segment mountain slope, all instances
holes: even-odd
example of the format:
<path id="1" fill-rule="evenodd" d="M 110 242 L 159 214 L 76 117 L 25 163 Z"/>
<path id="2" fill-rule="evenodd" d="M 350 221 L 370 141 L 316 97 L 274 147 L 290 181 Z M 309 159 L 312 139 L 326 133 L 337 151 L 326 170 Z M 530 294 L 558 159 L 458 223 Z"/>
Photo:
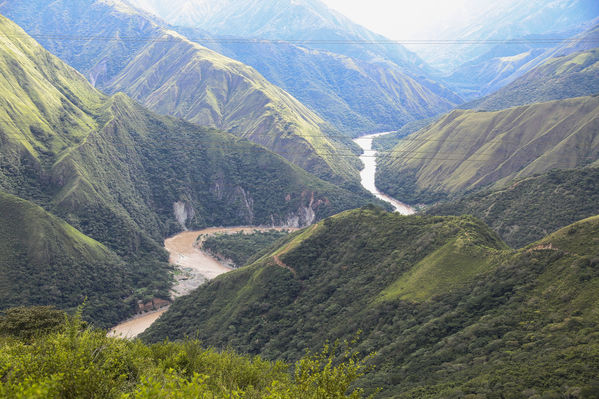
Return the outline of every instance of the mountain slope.
<path id="1" fill-rule="evenodd" d="M 380 166 L 377 172 L 377 181 L 381 190 L 407 202 L 431 202 L 450 195 L 487 186 L 499 187 L 508 183 L 515 178 L 528 176 L 555 168 L 568 169 L 592 164 L 599 159 L 599 142 L 597 138 L 599 119 L 599 97 L 580 97 L 571 99 L 529 105 L 493 112 L 481 112 L 458 110 L 452 112 L 435 123 L 404 140 L 381 158 Z"/>
<path id="2" fill-rule="evenodd" d="M 214 37 L 203 31 L 175 27 L 178 31 L 206 46 L 255 68 L 271 82 L 283 88 L 345 134 L 355 135 L 359 133 L 384 131 L 394 129 L 410 121 L 427 117 L 443 112 L 462 102 L 461 98 L 437 84 L 422 77 L 414 78 L 405 73 L 395 64 L 388 62 L 369 62 L 325 51 L 310 49 L 282 41 L 252 40 L 229 37 Z"/>
<path id="3" fill-rule="evenodd" d="M 503 189 L 479 192 L 463 197 L 451 202 L 438 204 L 427 210 L 426 214 L 437 215 L 456 215 L 469 214 L 478 217 L 492 228 L 509 244 L 517 248 L 527 245 L 559 229 L 582 219 L 599 214 L 599 168 L 584 168 L 564 171 L 555 170 L 543 175 L 523 179 Z"/>
<path id="4" fill-rule="evenodd" d="M 311 172 L 338 183 L 355 182 L 357 187 L 359 161 L 353 155 L 354 149 L 349 140 L 333 138 L 339 135 L 319 117 L 281 89 L 269 83 L 253 69 L 205 48 L 157 25 L 156 19 L 140 12 L 117 0 L 61 0 L 50 3 L 33 0 L 11 1 L 0 3 L 0 12 L 12 18 L 31 34 L 37 35 L 44 46 L 88 77 L 97 87 L 110 93 L 123 91 L 154 110 L 166 114 L 182 117 L 192 122 L 230 131 L 265 146 Z"/>
<path id="5" fill-rule="evenodd" d="M 0 311 L 9 307 L 52 304 L 63 309 L 68 308 L 73 309 L 85 302 L 84 314 L 87 319 L 91 319 L 104 325 L 109 325 L 125 318 L 130 314 L 135 304 L 131 300 L 127 305 L 123 301 L 123 297 L 131 299 L 133 288 L 130 281 L 131 270 L 117 255 L 98 242 L 86 236 L 63 221 L 30 202 L 18 198 L 0 191 Z"/>
<path id="6" fill-rule="evenodd" d="M 538 34 L 506 41 L 496 45 L 484 54 L 459 66 L 451 75 L 445 78 L 447 82 L 466 98 L 475 98 L 489 95 L 514 81 L 553 58 L 566 56 L 578 52 L 591 50 L 599 45 L 599 25 L 596 24 L 583 32 L 576 34 L 581 28 L 577 26 L 574 31 L 545 34 Z M 599 19 L 599 15 L 594 21 L 596 23 Z M 590 94 L 586 92 L 578 95 Z M 559 98 L 546 98 L 550 100 Z"/>
<path id="7" fill-rule="evenodd" d="M 591 50 L 574 53 L 566 56 L 557 57 L 548 59 L 545 63 L 537 67 L 518 79 L 494 93 L 477 101 L 464 105 L 467 108 L 489 110 L 496 110 L 533 103 L 597 94 L 599 93 L 599 47 Z"/>
<path id="8" fill-rule="evenodd" d="M 594 0 L 555 0 L 551 1 L 539 0 L 508 0 L 494 3 L 471 0 L 463 4 L 464 13 L 455 17 L 459 23 L 449 20 L 430 33 L 430 37 L 424 37 L 423 39 L 456 41 L 456 43 L 437 46 L 426 45 L 412 46 L 428 63 L 446 73 L 450 74 L 463 64 L 482 56 L 479 62 L 484 59 L 484 53 L 493 56 L 493 53 L 488 53 L 498 42 L 508 44 L 506 48 L 509 52 L 510 40 L 519 42 L 524 38 L 540 35 L 554 35 L 549 38 L 556 45 L 564 39 L 563 33 L 568 33 L 567 37 L 587 29 L 597 22 L 599 15 L 599 6 Z M 515 51 L 507 55 L 514 56 L 520 53 L 516 44 Z"/>
<path id="9" fill-rule="evenodd" d="M 595 335 L 589 335 L 598 325 L 596 290 L 599 280 L 596 268 L 598 249 L 599 217 L 586 220 L 560 231 L 529 248 L 512 252 L 487 228 L 475 219 L 422 216 L 401 217 L 372 209 L 361 209 L 334 216 L 289 238 L 289 242 L 252 265 L 220 277 L 176 302 L 145 335 L 145 339 L 155 341 L 195 333 L 206 343 L 220 347 L 230 346 L 272 358 L 298 358 L 305 347 L 316 348 L 328 339 L 350 339 L 361 329 L 358 350 L 362 353 L 377 352 L 372 361 L 376 367 L 359 382 L 368 388 L 382 387 L 379 397 L 443 398 L 472 396 L 491 397 L 499 392 L 507 397 L 515 397 L 521 393 L 562 395 L 589 390 L 594 382 L 599 365 L 593 360 L 599 352 L 599 343 Z"/>
<path id="10" fill-rule="evenodd" d="M 164 237 L 190 227 L 203 227 L 215 225 L 306 225 L 319 218 L 358 206 L 369 199 L 369 195 L 352 193 L 317 178 L 262 147 L 232 135 L 152 113 L 123 94 L 107 97 L 96 90 L 81 75 L 45 50 L 8 19 L 0 16 L 0 64 L 4 72 L 0 77 L 1 102 L 0 114 L 5 126 L 0 132 L 0 190 L 34 202 L 117 253 L 129 266 L 135 299 L 150 299 L 154 296 L 168 297 L 171 280 L 167 254 L 162 247 Z"/>

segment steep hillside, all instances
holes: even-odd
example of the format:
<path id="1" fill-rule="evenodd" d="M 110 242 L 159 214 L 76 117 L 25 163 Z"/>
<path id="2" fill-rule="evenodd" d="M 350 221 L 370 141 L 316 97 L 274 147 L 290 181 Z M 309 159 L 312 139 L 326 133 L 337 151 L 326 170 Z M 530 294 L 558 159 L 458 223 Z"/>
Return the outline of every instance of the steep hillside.
<path id="1" fill-rule="evenodd" d="M 183 121 L 154 114 L 122 94 L 106 97 L 96 90 L 77 72 L 49 53 L 6 18 L 0 16 L 0 61 L 4 72 L 0 77 L 0 85 L 3 95 L 0 112 L 5 127 L 0 132 L 0 189 L 36 203 L 113 250 L 129 264 L 136 299 L 147 299 L 153 296 L 167 297 L 170 279 L 166 253 L 162 248 L 162 238 L 187 228 L 221 225 L 283 225 L 300 226 L 370 200 L 367 194 L 353 193 L 321 180 L 262 147 L 226 133 L 199 127 Z"/>
<path id="2" fill-rule="evenodd" d="M 133 284 L 131 284 L 131 269 L 117 255 L 98 242 L 86 236 L 63 221 L 30 202 L 18 198 L 0 191 L 0 311 L 10 307 L 52 304 L 63 309 L 73 309 L 85 302 L 85 317 L 106 326 L 119 321 L 131 314 L 136 304 L 133 297 Z M 122 300 L 128 298 L 127 304 Z"/>
<path id="3" fill-rule="evenodd" d="M 377 171 L 377 182 L 381 190 L 407 203 L 431 202 L 454 194 L 487 186 L 501 187 L 516 178 L 547 172 L 551 169 L 569 169 L 592 164 L 599 159 L 599 143 L 597 136 L 599 121 L 599 97 L 580 97 L 571 99 L 522 106 L 494 112 L 481 112 L 458 110 L 451 112 L 429 127 L 420 131 L 401 142 L 390 152 L 381 157 L 380 167 Z"/>
<path id="4" fill-rule="evenodd" d="M 212 49 L 254 67 L 271 82 L 286 90 L 344 133 L 354 135 L 395 129 L 410 121 L 435 115 L 450 109 L 464 100 L 436 83 L 421 77 L 412 77 L 393 63 L 380 60 L 370 62 L 325 51 L 311 49 L 279 41 L 255 40 L 227 37 L 214 37 L 202 31 L 177 27 L 178 31 Z"/>
<path id="5" fill-rule="evenodd" d="M 37 36 L 42 44 L 56 55 L 75 67 L 99 88 L 110 93 L 123 91 L 152 109 L 161 113 L 184 118 L 189 121 L 231 132 L 265 146 L 312 173 L 337 183 L 354 182 L 357 186 L 359 161 L 353 155 L 354 149 L 349 140 L 340 139 L 338 134 L 319 117 L 283 90 L 271 84 L 252 68 L 214 52 L 158 25 L 154 19 L 117 0 L 61 0 L 50 3 L 35 0 L 17 1 L 9 0 L 0 4 L 0 12 L 12 18 L 28 32 Z"/>
<path id="6" fill-rule="evenodd" d="M 427 210 L 426 214 L 437 215 L 454 215 L 471 214 L 481 219 L 492 228 L 509 244 L 517 248 L 530 244 L 563 227 L 585 218 L 599 214 L 599 168 L 585 168 L 565 171 L 555 170 L 543 175 L 526 178 L 500 190 L 478 192 L 458 199 L 452 202 L 439 204 Z"/>
<path id="7" fill-rule="evenodd" d="M 599 94 L 599 47 L 591 50 L 549 59 L 543 64 L 535 68 L 526 74 L 500 90 L 480 100 L 464 105 L 467 108 L 487 110 L 496 110 L 538 102 L 542 102 L 589 95 Z"/>
<path id="8" fill-rule="evenodd" d="M 464 397 L 468 395 L 515 397 L 523 392 L 529 395 L 578 395 L 592 388 L 599 366 L 594 360 L 599 353 L 599 338 L 591 333 L 598 327 L 596 288 L 599 283 L 597 268 L 599 218 L 585 220 L 548 237 L 537 245 L 517 252 L 510 251 L 488 228 L 473 218 L 392 215 L 375 209 L 361 209 L 338 215 L 296 234 L 278 249 L 250 266 L 223 276 L 176 302 L 144 337 L 151 341 L 197 334 L 206 343 L 220 347 L 230 346 L 269 357 L 299 358 L 305 346 L 316 348 L 328 339 L 349 338 L 361 330 L 358 349 L 364 353 L 377 352 L 371 362 L 377 367 L 360 381 L 366 388 L 383 387 L 380 397 L 431 398 Z"/>

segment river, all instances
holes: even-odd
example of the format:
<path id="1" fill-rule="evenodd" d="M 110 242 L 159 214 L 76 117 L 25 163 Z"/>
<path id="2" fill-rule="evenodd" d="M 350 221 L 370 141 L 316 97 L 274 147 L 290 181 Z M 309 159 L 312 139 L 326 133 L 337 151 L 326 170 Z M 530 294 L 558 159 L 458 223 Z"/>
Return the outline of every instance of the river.
<path id="1" fill-rule="evenodd" d="M 176 283 L 172 290 L 172 299 L 189 293 L 207 281 L 212 279 L 233 269 L 197 247 L 202 240 L 211 235 L 218 234 L 231 234 L 241 232 L 250 233 L 256 230 L 260 231 L 285 230 L 298 230 L 291 228 L 234 227 L 226 228 L 210 228 L 197 231 L 186 231 L 165 240 L 164 245 L 170 256 L 169 260 L 171 264 L 178 266 L 179 272 L 176 277 Z M 133 338 L 142 333 L 168 309 L 163 307 L 162 309 L 136 316 L 113 327 L 109 332 L 109 336 L 118 336 L 126 338 Z M 198 242 L 199 236 L 203 236 Z"/>
<path id="2" fill-rule="evenodd" d="M 363 153 L 360 158 L 364 165 L 364 169 L 360 172 L 361 182 L 362 186 L 378 198 L 392 205 L 395 209 L 395 211 L 403 215 L 410 215 L 415 213 L 414 209 L 408 205 L 401 202 L 379 191 L 376 186 L 375 181 L 377 162 L 376 157 L 377 151 L 372 149 L 372 145 L 374 138 L 384 136 L 393 132 L 384 132 L 380 133 L 365 135 L 353 140 L 357 144 L 363 149 Z"/>

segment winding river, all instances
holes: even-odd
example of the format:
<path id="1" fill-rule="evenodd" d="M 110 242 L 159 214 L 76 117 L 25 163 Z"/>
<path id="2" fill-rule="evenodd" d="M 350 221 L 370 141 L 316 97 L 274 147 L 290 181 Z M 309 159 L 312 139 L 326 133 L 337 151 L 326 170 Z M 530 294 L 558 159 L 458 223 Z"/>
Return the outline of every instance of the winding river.
<path id="1" fill-rule="evenodd" d="M 230 228 L 210 228 L 198 231 L 187 231 L 165 240 L 164 245 L 170 256 L 170 263 L 178 266 L 179 270 L 176 283 L 172 291 L 172 299 L 189 293 L 207 281 L 233 269 L 198 248 L 198 238 L 221 233 L 231 234 L 239 232 L 245 232 L 275 230 L 282 230 L 282 228 L 232 227 Z M 376 187 L 375 181 L 376 167 L 376 151 L 372 149 L 373 139 L 390 133 L 391 132 L 365 135 L 354 140 L 364 151 L 361 157 L 364 167 L 360 174 L 363 187 L 382 200 L 392 204 L 396 211 L 404 215 L 409 215 L 415 213 L 414 209 L 379 191 Z M 133 338 L 142 333 L 168 309 L 166 307 L 156 311 L 145 313 L 121 323 L 110 330 L 109 335 Z"/>
<path id="2" fill-rule="evenodd" d="M 172 290 L 172 299 L 189 293 L 207 281 L 232 270 L 232 268 L 198 248 L 203 240 L 210 235 L 219 234 L 232 234 L 240 232 L 249 233 L 255 231 L 290 230 L 297 230 L 292 228 L 233 227 L 225 228 L 210 228 L 197 231 L 186 231 L 165 240 L 163 244 L 170 255 L 169 262 L 178 267 L 179 272 L 176 277 L 176 283 Z M 145 313 L 123 322 L 112 328 L 109 332 L 109 336 L 118 336 L 126 338 L 133 338 L 142 333 L 169 308 L 165 307 L 159 310 Z"/>
<path id="3" fill-rule="evenodd" d="M 415 213 L 414 209 L 408 205 L 401 202 L 379 191 L 376 186 L 375 181 L 376 170 L 377 164 L 376 159 L 377 151 L 372 149 L 372 145 L 374 138 L 384 136 L 393 132 L 384 132 L 380 133 L 365 135 L 353 140 L 357 144 L 363 149 L 363 153 L 360 158 L 364 165 L 364 169 L 360 173 L 362 186 L 378 198 L 391 204 L 395 209 L 395 211 L 403 215 L 410 215 Z"/>

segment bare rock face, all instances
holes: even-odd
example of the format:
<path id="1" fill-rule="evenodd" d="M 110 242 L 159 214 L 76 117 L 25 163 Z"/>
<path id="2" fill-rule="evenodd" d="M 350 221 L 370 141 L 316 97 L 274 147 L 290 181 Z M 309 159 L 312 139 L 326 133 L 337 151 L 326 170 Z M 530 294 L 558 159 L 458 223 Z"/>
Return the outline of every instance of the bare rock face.
<path id="1" fill-rule="evenodd" d="M 173 209 L 175 217 L 177 221 L 181 226 L 185 230 L 187 230 L 187 222 L 195 217 L 195 212 L 191 204 L 181 201 L 173 203 Z"/>

